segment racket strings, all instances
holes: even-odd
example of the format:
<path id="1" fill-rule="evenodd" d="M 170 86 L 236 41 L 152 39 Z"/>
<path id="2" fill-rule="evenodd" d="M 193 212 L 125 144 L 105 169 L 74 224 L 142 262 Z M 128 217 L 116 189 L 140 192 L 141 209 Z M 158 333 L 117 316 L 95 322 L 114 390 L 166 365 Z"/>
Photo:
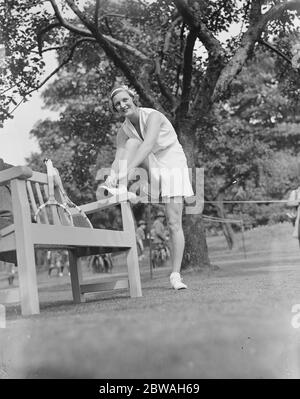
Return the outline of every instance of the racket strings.
<path id="1" fill-rule="evenodd" d="M 71 200 L 66 193 L 62 185 L 61 179 L 58 170 L 52 166 L 51 162 L 52 172 L 54 168 L 54 176 L 53 182 L 56 187 L 60 193 L 60 203 L 53 195 L 49 196 L 46 202 L 41 204 L 37 209 L 34 215 L 34 220 L 37 222 L 39 214 L 44 210 L 45 213 L 47 208 L 51 210 L 53 224 L 58 220 L 62 223 L 67 220 L 68 225 L 75 226 L 74 221 L 74 217 L 77 221 L 79 215 L 82 219 L 78 223 L 84 226 L 80 227 L 85 227 L 94 228 L 91 222 L 83 210 L 72 201 Z M 46 162 L 47 167 L 47 171 L 48 183 L 50 179 L 49 172 L 49 168 Z M 70 208 L 75 208 L 77 212 L 72 214 Z M 53 207 L 56 207 L 57 212 L 53 211 Z M 63 213 L 59 212 L 59 209 L 63 211 Z M 84 221 L 82 224 L 82 220 Z"/>
<path id="2" fill-rule="evenodd" d="M 65 206 L 67 208 L 75 208 L 78 213 L 82 216 L 90 228 L 93 228 L 93 226 L 89 219 L 83 210 L 70 199 L 66 193 L 62 185 L 60 178 L 59 177 L 56 181 L 57 187 L 60 192 L 63 202 L 63 206 Z M 74 221 L 73 217 L 77 215 L 76 214 L 74 215 L 73 213 L 72 218 L 73 223 Z"/>

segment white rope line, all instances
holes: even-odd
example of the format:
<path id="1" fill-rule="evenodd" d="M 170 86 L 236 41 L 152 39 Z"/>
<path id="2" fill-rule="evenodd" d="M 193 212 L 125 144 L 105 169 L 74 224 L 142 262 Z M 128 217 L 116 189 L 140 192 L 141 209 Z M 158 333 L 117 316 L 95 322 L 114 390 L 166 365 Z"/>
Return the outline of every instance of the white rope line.
<path id="1" fill-rule="evenodd" d="M 229 200 L 225 200 L 223 201 L 204 201 L 204 203 L 218 204 L 219 203 L 284 203 L 291 202 L 288 200 L 241 200 L 237 201 Z"/>
<path id="2" fill-rule="evenodd" d="M 227 222 L 236 223 L 243 224 L 243 220 L 228 219 L 222 218 L 211 217 L 206 215 L 203 215 L 203 218 L 206 220 L 214 221 L 218 222 L 229 223 Z"/>
<path id="3" fill-rule="evenodd" d="M 211 204 L 221 204 L 219 203 L 228 204 L 236 204 L 240 203 L 244 204 L 248 204 L 273 203 L 271 202 L 276 203 L 276 202 L 280 203 L 291 202 L 288 200 L 259 200 L 235 201 L 229 201 L 226 200 L 222 201 L 203 201 L 204 203 Z"/>
<path id="4" fill-rule="evenodd" d="M 284 203 L 291 202 L 288 200 L 240 200 L 236 201 L 230 200 L 226 200 L 222 201 L 204 201 L 204 203 L 217 204 L 221 203 L 226 204 L 236 204 L 241 203 L 245 204 L 258 203 Z M 233 223 L 238 223 L 243 224 L 243 220 L 227 219 L 223 218 L 219 218 L 207 215 L 203 215 L 204 220 L 216 221 L 226 223 L 230 222 Z"/>

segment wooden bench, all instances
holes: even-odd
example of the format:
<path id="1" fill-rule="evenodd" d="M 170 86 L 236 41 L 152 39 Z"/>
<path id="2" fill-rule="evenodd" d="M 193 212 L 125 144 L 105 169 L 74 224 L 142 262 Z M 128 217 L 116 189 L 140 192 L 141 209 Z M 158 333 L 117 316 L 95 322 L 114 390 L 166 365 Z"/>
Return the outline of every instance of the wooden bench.
<path id="1" fill-rule="evenodd" d="M 38 207 L 47 201 L 47 174 L 36 172 L 25 166 L 16 166 L 0 171 L 0 186 L 9 184 L 11 196 L 13 220 L 13 224 L 0 229 L 0 260 L 18 264 L 19 287 L 22 315 L 29 315 L 40 313 L 37 280 L 37 273 L 35 261 L 35 248 L 58 249 L 67 249 L 69 253 L 70 272 L 73 297 L 75 303 L 83 302 L 85 293 L 122 288 L 129 286 L 130 297 L 142 297 L 141 285 L 133 216 L 129 202 L 125 201 L 120 203 L 123 227 L 122 231 L 105 229 L 89 228 L 68 225 L 60 212 L 60 208 L 52 207 L 50 213 L 44 208 L 35 221 L 33 217 Z M 80 257 L 94 254 L 125 250 L 127 254 L 127 276 L 121 280 L 112 276 L 109 281 L 93 283 L 84 283 L 82 276 L 80 264 Z M 111 197 L 109 200 L 100 200 L 80 207 L 87 215 L 119 203 Z M 55 196 L 59 202 L 60 196 L 56 189 Z"/>

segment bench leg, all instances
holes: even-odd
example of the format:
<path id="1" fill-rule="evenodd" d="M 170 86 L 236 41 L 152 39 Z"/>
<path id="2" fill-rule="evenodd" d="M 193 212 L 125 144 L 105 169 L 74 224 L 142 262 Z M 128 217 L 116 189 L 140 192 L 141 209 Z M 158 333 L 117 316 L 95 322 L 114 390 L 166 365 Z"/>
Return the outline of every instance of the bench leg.
<path id="1" fill-rule="evenodd" d="M 35 260 L 33 244 L 31 248 L 23 246 L 23 242 L 19 247 L 19 250 L 17 254 L 18 268 L 18 272 L 19 286 L 21 306 L 22 315 L 26 316 L 27 315 L 40 314 L 37 281 Z"/>
<path id="2" fill-rule="evenodd" d="M 31 235 L 31 218 L 29 205 L 27 195 L 25 181 L 15 179 L 11 181 L 12 204 L 14 219 L 16 244 L 20 294 L 22 314 L 27 315 L 37 314 L 40 312 L 39 307 L 39 303 L 36 270 L 34 247 Z"/>
<path id="3" fill-rule="evenodd" d="M 80 258 L 77 256 L 76 251 L 70 250 L 69 251 L 69 257 L 70 273 L 73 299 L 75 303 L 80 303 L 85 302 L 84 294 L 81 293 L 81 289 L 80 286 L 82 282 L 82 274 L 80 262 Z"/>
<path id="4" fill-rule="evenodd" d="M 128 251 L 127 256 L 127 262 L 128 272 L 129 284 L 130 296 L 133 297 L 141 297 L 142 295 L 141 283 L 140 276 L 139 264 L 138 260 L 137 249 L 136 247 L 133 247 Z"/>
<path id="5" fill-rule="evenodd" d="M 130 295 L 132 297 L 141 297 L 142 293 L 140 275 L 137 249 L 136 240 L 136 236 L 134 224 L 134 220 L 131 208 L 129 202 L 121 202 L 121 209 L 123 224 L 123 228 L 132 240 L 131 248 L 127 251 L 127 262 L 129 283 Z"/>

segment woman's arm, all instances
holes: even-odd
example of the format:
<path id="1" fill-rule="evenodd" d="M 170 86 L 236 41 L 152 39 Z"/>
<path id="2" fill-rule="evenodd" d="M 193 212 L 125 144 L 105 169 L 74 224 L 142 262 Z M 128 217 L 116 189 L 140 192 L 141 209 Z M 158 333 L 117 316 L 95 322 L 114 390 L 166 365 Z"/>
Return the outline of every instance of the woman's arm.
<path id="1" fill-rule="evenodd" d="M 125 133 L 122 128 L 118 131 L 116 139 L 116 151 L 115 158 L 113 162 L 111 167 L 115 173 L 118 173 L 119 169 L 119 161 L 123 159 L 124 158 L 125 146 L 128 137 Z"/>
<path id="2" fill-rule="evenodd" d="M 128 173 L 133 169 L 139 166 L 147 157 L 152 150 L 157 141 L 161 126 L 163 122 L 162 115 L 156 111 L 154 111 L 148 116 L 147 123 L 145 129 L 145 138 L 140 146 L 138 151 L 133 159 L 129 162 L 128 167 Z"/>
<path id="3" fill-rule="evenodd" d="M 116 150 L 115 158 L 111 166 L 111 171 L 105 182 L 105 184 L 109 187 L 115 187 L 117 184 L 117 180 L 118 180 L 117 176 L 119 172 L 119 161 L 123 159 L 123 157 L 125 150 L 125 145 L 128 138 L 122 128 L 117 132 L 116 145 L 117 149 Z"/>

